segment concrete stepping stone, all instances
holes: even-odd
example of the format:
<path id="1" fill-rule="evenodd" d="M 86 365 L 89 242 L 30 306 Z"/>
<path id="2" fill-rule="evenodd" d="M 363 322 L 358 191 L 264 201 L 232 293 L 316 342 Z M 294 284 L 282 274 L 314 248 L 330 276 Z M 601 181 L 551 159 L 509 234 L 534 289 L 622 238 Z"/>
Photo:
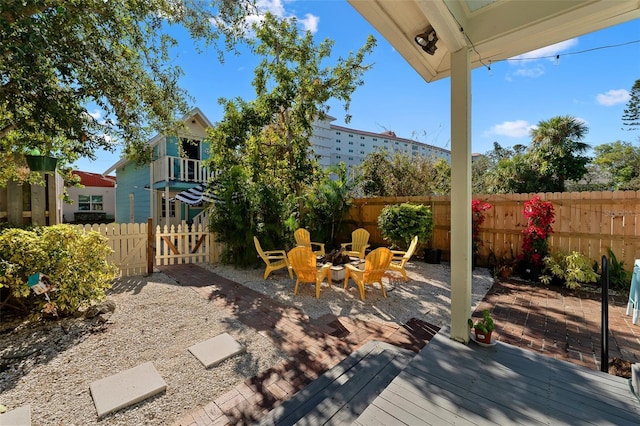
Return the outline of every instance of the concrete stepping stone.
<path id="1" fill-rule="evenodd" d="M 2 414 L 0 414 L 0 425 L 3 426 L 31 426 L 31 406 L 28 404 Z"/>
<path id="2" fill-rule="evenodd" d="M 245 351 L 245 347 L 239 343 L 231 336 L 226 332 L 215 337 L 199 343 L 188 348 L 188 349 L 206 368 L 210 368 L 235 355 Z"/>
<path id="3" fill-rule="evenodd" d="M 164 391 L 167 387 L 165 382 L 154 367 L 152 362 L 147 362 L 136 367 L 123 371 L 90 384 L 90 389 L 99 418 L 100 417 L 143 400 Z"/>

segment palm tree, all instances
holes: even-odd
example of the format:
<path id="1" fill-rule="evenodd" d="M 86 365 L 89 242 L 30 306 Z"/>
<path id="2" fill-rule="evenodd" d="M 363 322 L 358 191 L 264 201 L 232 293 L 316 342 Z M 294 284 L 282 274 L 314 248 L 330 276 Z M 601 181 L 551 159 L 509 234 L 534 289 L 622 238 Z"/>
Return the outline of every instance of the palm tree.
<path id="1" fill-rule="evenodd" d="M 546 121 L 539 122 L 537 127 L 531 131 L 532 143 L 529 153 L 546 185 L 545 191 L 565 191 L 565 180 L 579 180 L 587 173 L 586 165 L 590 159 L 583 155 L 589 148 L 588 144 L 581 141 L 588 132 L 588 128 L 585 123 L 572 116 L 567 115 L 554 117 Z"/>

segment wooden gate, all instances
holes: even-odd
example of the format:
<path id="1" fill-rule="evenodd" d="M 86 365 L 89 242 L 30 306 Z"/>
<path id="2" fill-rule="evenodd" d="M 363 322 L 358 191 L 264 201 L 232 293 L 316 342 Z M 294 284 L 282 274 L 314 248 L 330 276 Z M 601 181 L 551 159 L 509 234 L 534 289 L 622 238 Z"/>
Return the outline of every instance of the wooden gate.
<path id="1" fill-rule="evenodd" d="M 185 221 L 181 224 L 168 226 L 157 226 L 155 234 L 155 262 L 156 266 L 189 263 L 214 263 L 219 260 L 220 248 L 216 242 L 214 236 L 207 230 L 205 225 L 201 224 L 189 226 Z"/>

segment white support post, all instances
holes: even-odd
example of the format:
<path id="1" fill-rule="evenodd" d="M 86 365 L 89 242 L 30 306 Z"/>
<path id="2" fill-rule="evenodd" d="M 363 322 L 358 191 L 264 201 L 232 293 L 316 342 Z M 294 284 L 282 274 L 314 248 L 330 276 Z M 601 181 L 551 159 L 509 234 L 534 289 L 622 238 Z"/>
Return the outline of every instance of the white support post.
<path id="1" fill-rule="evenodd" d="M 471 117 L 471 94 L 470 51 L 465 48 L 451 53 L 451 237 L 451 339 L 465 343 L 469 341 L 469 329 L 466 321 L 470 317 L 471 299 L 471 284 L 472 278 L 471 267 L 472 249 L 471 226 Z"/>

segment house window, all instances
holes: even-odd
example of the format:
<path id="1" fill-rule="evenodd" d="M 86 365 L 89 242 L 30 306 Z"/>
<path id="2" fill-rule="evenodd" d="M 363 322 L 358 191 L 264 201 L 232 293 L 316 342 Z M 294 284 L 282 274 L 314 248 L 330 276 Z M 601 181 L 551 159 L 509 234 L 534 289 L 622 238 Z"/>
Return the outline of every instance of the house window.
<path id="1" fill-rule="evenodd" d="M 364 155 L 366 153 L 363 151 L 359 151 L 361 152 L 359 153 Z"/>
<path id="2" fill-rule="evenodd" d="M 176 205 L 175 201 L 169 201 L 169 217 L 176 217 Z M 161 205 L 161 217 L 167 217 L 166 214 L 166 203 L 163 198 Z"/>
<path id="3" fill-rule="evenodd" d="M 361 143 L 360 146 L 363 147 L 366 145 L 363 143 Z"/>
<path id="4" fill-rule="evenodd" d="M 342 149 L 340 147 L 336 147 L 336 151 L 340 151 Z"/>
<path id="5" fill-rule="evenodd" d="M 78 210 L 83 211 L 103 211 L 103 195 L 79 195 L 78 204 Z"/>
<path id="6" fill-rule="evenodd" d="M 342 157 L 338 155 L 338 156 L 335 157 L 338 159 L 340 159 Z"/>
<path id="7" fill-rule="evenodd" d="M 349 149 L 349 152 L 351 153 L 354 151 L 351 149 Z"/>
<path id="8" fill-rule="evenodd" d="M 353 142 L 351 141 L 348 142 L 349 145 L 353 145 Z"/>
<path id="9" fill-rule="evenodd" d="M 352 138 L 353 136 L 353 134 L 350 134 L 347 136 Z"/>
<path id="10" fill-rule="evenodd" d="M 340 139 L 336 139 L 336 142 L 340 143 Z"/>
<path id="11" fill-rule="evenodd" d="M 377 138 L 373 138 L 373 141 L 377 141 Z"/>
<path id="12" fill-rule="evenodd" d="M 340 132 L 336 131 L 336 134 L 338 135 L 342 134 Z"/>
<path id="13" fill-rule="evenodd" d="M 364 136 L 360 136 L 360 139 L 364 140 L 366 138 Z"/>

